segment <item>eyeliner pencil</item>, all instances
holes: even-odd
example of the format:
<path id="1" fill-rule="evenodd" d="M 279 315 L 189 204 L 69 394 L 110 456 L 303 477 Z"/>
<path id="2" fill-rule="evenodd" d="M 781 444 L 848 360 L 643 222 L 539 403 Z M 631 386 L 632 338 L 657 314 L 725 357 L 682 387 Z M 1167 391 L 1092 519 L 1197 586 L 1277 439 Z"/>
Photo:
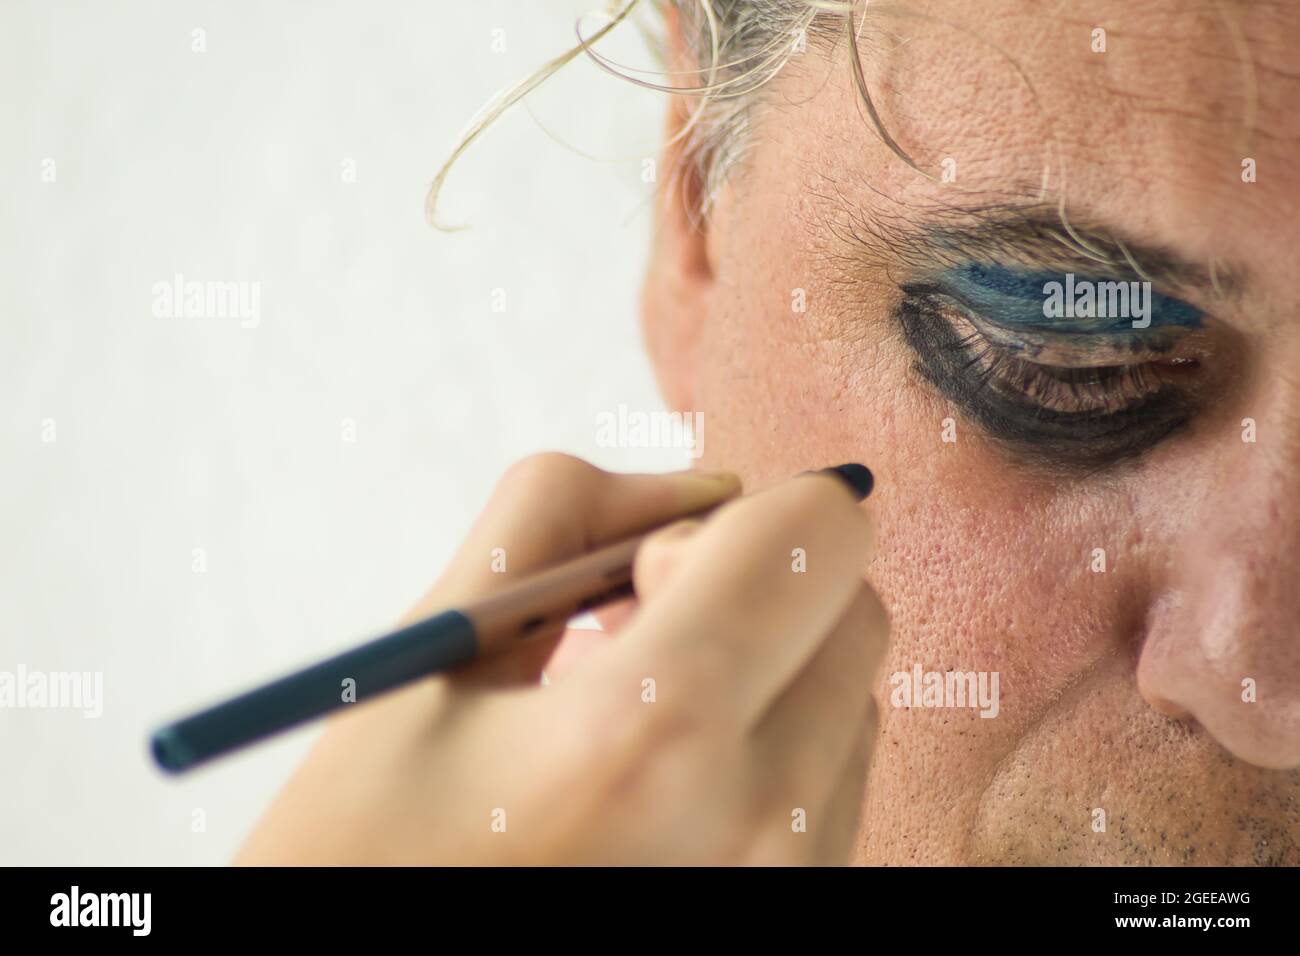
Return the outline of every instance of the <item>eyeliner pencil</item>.
<path id="1" fill-rule="evenodd" d="M 353 681 L 354 699 L 366 699 L 436 673 L 459 667 L 479 658 L 505 652 L 525 638 L 560 627 L 576 614 L 632 594 L 632 568 L 637 549 L 652 529 L 530 575 L 517 584 L 454 609 L 450 609 L 162 727 L 151 736 L 150 749 L 157 764 L 168 773 L 181 773 L 209 760 L 348 706 L 342 691 L 347 680 Z M 823 470 L 843 480 L 860 502 L 869 493 L 874 480 L 866 466 L 851 464 Z M 693 515 L 701 516 L 719 506 L 715 505 Z"/>

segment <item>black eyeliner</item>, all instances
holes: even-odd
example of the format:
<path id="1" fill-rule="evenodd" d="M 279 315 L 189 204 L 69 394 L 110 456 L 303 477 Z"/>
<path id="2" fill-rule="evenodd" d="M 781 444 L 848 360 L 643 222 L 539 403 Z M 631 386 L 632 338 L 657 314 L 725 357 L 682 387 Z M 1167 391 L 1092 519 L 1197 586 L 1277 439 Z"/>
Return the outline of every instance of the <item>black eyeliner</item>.
<path id="1" fill-rule="evenodd" d="M 1017 455 L 1063 470 L 1091 470 L 1111 466 L 1140 455 L 1186 423 L 1196 408 L 1179 389 L 1167 384 L 1132 405 L 1113 411 L 1088 410 L 1067 412 L 1049 409 L 1027 398 L 1018 398 L 991 387 L 976 369 L 970 342 L 963 339 L 944 315 L 944 297 L 930 284 L 907 284 L 899 287 L 904 294 L 893 315 L 916 358 L 913 369 L 953 403 L 988 435 Z"/>

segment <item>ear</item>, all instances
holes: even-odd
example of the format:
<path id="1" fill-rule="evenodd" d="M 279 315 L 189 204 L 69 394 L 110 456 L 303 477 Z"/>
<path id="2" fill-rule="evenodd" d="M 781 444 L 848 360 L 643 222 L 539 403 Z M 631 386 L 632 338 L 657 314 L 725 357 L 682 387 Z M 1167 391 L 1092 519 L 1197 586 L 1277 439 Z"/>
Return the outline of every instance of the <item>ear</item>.
<path id="1" fill-rule="evenodd" d="M 708 226 L 700 216 L 702 184 L 685 156 L 685 130 L 698 103 L 697 97 L 672 93 L 668 98 L 668 113 L 660 169 L 662 173 L 656 198 L 652 252 L 641 299 L 642 330 L 660 389 L 671 410 L 689 411 L 694 409 L 695 355 L 707 317 L 714 275 L 709 246 Z M 684 41 L 676 8 L 666 7 L 670 65 L 693 63 Z M 692 85 L 694 74 L 674 75 L 670 67 L 669 83 L 678 88 Z"/>

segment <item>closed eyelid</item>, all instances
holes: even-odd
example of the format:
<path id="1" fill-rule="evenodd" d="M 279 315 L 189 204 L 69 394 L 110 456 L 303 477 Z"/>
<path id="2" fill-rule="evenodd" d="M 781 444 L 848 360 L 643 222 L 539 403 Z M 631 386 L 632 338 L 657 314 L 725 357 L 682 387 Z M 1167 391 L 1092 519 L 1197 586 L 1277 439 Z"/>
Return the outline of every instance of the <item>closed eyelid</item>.
<path id="1" fill-rule="evenodd" d="M 1007 389 L 999 388 L 988 360 L 996 367 L 1005 361 L 979 342 L 961 334 L 944 315 L 942 296 L 924 288 L 904 289 L 904 296 L 893 314 L 915 358 L 914 370 L 941 394 L 954 403 L 989 437 L 1016 453 L 1024 461 L 1061 474 L 1085 474 L 1135 458 L 1181 426 L 1193 413 L 1197 404 L 1193 395 L 1167 385 L 1153 389 L 1143 386 L 1123 408 L 1112 404 L 1104 392 L 1092 392 L 1098 401 L 1094 407 L 1073 409 L 1046 407 L 1028 393 L 1018 394 L 1016 384 Z M 1069 398 L 1085 395 L 1067 380 L 1055 390 Z M 1063 362 L 1086 372 L 1096 364 L 1091 362 Z M 1097 369 L 1099 374 L 1114 373 L 1113 369 Z M 1021 362 L 1021 371 L 1031 367 Z"/>
<path id="2" fill-rule="evenodd" d="M 1187 302 L 1155 291 L 1149 283 L 1065 272 L 1022 269 L 996 264 L 970 262 L 941 270 L 929 277 L 934 290 L 961 302 L 987 322 L 1007 329 L 1022 329 L 1044 335 L 1128 335 L 1144 329 L 1192 329 L 1201 327 L 1205 313 Z"/>

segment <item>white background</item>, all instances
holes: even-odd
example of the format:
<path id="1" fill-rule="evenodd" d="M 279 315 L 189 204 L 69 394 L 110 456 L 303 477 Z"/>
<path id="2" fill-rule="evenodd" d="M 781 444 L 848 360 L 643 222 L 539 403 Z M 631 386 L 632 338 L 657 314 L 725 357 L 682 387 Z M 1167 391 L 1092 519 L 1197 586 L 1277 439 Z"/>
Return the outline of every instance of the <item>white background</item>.
<path id="1" fill-rule="evenodd" d="M 449 181 L 445 217 L 473 228 L 445 236 L 423 222 L 423 195 L 435 170 L 481 103 L 572 43 L 575 18 L 597 4 L 559 0 L 444 2 L 4 2 L 0 7 L 0 257 L 3 518 L 0 527 L 0 670 L 103 671 L 106 701 L 98 721 L 68 710 L 0 709 L 0 862 L 24 864 L 224 863 L 317 732 L 308 729 L 175 781 L 150 766 L 144 741 L 153 724 L 380 632 L 431 582 L 507 463 L 536 449 L 561 448 L 618 470 L 662 470 L 687 464 L 681 451 L 597 448 L 598 413 L 660 407 L 641 347 L 634 306 L 648 241 L 651 185 L 642 181 L 642 157 L 653 156 L 663 100 L 579 61 L 478 142 Z M 191 280 L 260 282 L 261 325 L 242 329 L 237 319 L 156 318 L 151 287 L 179 273 Z M 646 68 L 652 60 L 630 27 L 604 49 L 616 59 Z M 207 52 L 192 52 L 193 30 L 206 30 Z M 356 420 L 356 443 L 341 441 L 345 418 Z M 491 311 L 494 289 L 505 290 L 506 312 Z M 207 573 L 194 573 L 194 548 L 204 549 Z M 56 182 L 41 182 L 46 159 L 55 160 Z M 356 183 L 341 181 L 347 159 L 355 162 Z M 44 421 L 54 420 L 55 441 L 42 441 Z M 500 28 L 507 50 L 491 50 Z"/>

